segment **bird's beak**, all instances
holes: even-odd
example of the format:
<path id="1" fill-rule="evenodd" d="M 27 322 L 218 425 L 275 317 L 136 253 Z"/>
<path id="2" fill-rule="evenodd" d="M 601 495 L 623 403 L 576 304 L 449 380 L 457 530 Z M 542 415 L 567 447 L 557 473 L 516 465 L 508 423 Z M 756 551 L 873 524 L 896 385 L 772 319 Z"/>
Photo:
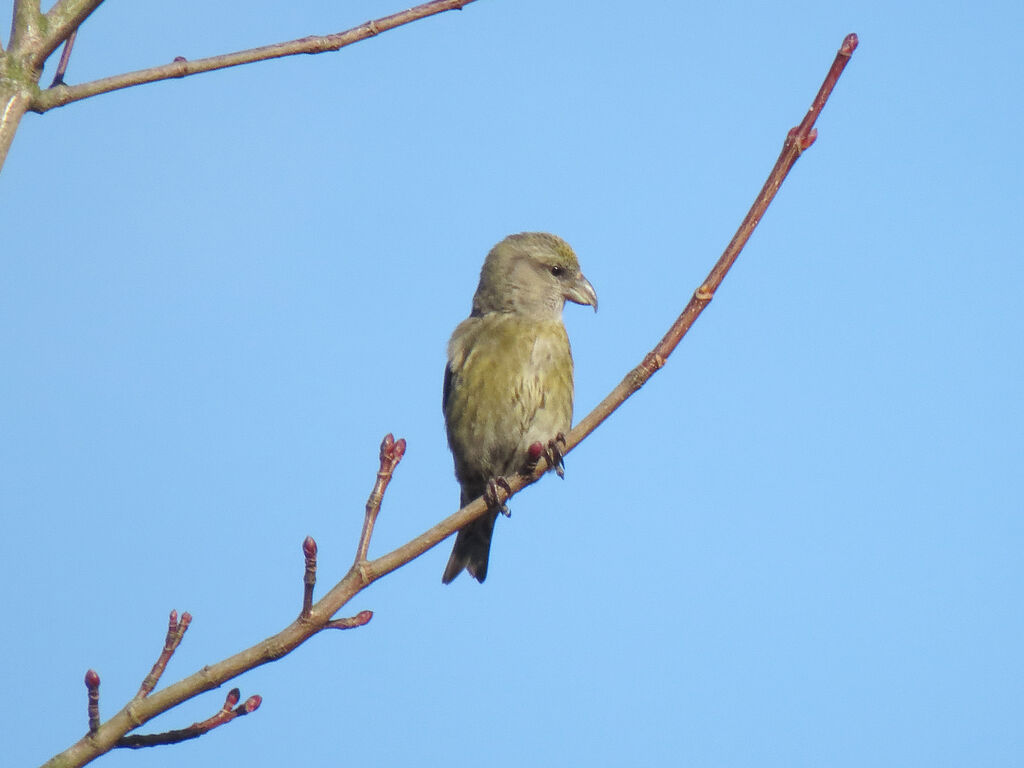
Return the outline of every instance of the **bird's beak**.
<path id="1" fill-rule="evenodd" d="M 580 274 L 564 295 L 566 299 L 578 304 L 592 306 L 596 313 L 598 306 L 598 298 L 595 290 L 589 281 L 581 274 Z"/>

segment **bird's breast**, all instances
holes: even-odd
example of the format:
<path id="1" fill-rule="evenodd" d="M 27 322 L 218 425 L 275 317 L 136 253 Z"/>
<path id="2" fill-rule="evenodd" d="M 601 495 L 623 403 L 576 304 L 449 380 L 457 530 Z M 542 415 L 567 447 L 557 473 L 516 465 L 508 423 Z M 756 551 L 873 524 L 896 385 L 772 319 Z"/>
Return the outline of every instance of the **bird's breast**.
<path id="1" fill-rule="evenodd" d="M 514 315 L 474 317 L 457 328 L 449 347 L 450 384 L 445 410 L 449 441 L 456 459 L 456 471 L 462 481 L 515 473 L 522 468 L 528 446 L 534 442 L 545 443 L 559 433 L 568 431 L 571 425 L 573 392 L 573 366 L 567 334 L 561 322 L 526 322 Z"/>

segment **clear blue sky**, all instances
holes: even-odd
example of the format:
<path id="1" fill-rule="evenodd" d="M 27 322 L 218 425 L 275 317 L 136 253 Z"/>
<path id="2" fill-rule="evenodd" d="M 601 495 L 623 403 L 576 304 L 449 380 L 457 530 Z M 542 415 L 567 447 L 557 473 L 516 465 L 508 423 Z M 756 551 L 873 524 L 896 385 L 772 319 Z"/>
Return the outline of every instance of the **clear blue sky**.
<path id="1" fill-rule="evenodd" d="M 1024 501 L 1024 374 L 1021 3 L 586 3 L 480 0 L 464 10 L 413 24 L 331 55 L 299 57 L 123 91 L 25 118 L 0 180 L 3 239 L 0 272 L 0 591 L 5 763 L 36 765 L 86 730 L 84 671 L 100 672 L 105 717 L 132 695 L 159 651 L 170 608 L 193 613 L 193 625 L 166 675 L 169 683 L 283 628 L 300 607 L 303 536 L 319 541 L 322 585 L 339 578 L 351 562 L 382 435 L 404 435 L 410 448 L 385 501 L 372 554 L 401 545 L 458 506 L 440 409 L 445 340 L 468 309 L 483 254 L 508 232 L 549 229 L 571 241 L 600 297 L 600 312 L 566 308 L 577 369 L 577 416 L 585 414 L 655 344 L 728 241 L 775 159 L 787 130 L 802 117 L 844 35 L 855 30 L 862 42 L 819 123 L 820 140 L 799 162 L 727 282 L 663 371 L 567 460 L 567 479 L 548 478 L 512 501 L 512 520 L 499 520 L 487 583 L 440 584 L 447 542 L 373 587 L 349 606 L 376 611 L 367 628 L 317 637 L 287 659 L 244 675 L 236 684 L 265 701 L 258 713 L 187 745 L 101 757 L 103 766 L 374 765 L 1012 766 L 1024 764 Z M 67 78 L 71 82 L 353 26 L 405 6 L 387 2 L 134 3 L 109 0 L 82 29 Z M 144 727 L 143 732 L 181 727 L 215 712 L 223 696 L 215 691 Z"/>

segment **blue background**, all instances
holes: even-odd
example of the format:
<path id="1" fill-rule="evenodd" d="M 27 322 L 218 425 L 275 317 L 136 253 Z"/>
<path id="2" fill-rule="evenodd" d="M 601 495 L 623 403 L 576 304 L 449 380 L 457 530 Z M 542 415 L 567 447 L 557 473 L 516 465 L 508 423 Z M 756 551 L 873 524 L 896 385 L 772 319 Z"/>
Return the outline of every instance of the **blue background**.
<path id="1" fill-rule="evenodd" d="M 387 497 L 370 553 L 388 552 L 456 509 L 458 497 L 439 409 L 445 342 L 468 308 L 484 253 L 508 232 L 548 229 L 570 240 L 601 299 L 600 313 L 569 305 L 565 314 L 576 357 L 577 418 L 593 407 L 660 338 L 725 246 L 849 31 L 862 42 L 819 122 L 820 140 L 801 159 L 717 297 L 664 369 L 568 459 L 565 482 L 550 476 L 512 501 L 513 518 L 498 522 L 488 583 L 440 584 L 447 542 L 375 585 L 344 609 L 376 611 L 368 627 L 318 636 L 289 657 L 240 677 L 242 696 L 263 695 L 259 712 L 186 745 L 101 757 L 104 766 L 393 765 L 1007 766 L 1024 764 L 1021 480 L 1024 436 L 1021 41 L 1021 3 L 588 3 L 482 0 L 329 55 L 297 57 L 126 90 L 24 118 L 0 181 L 3 240 L 0 264 L 0 554 L 5 762 L 34 765 L 76 741 L 86 729 L 84 671 L 99 671 L 105 717 L 132 696 L 161 648 L 168 610 L 191 611 L 195 620 L 165 677 L 168 683 L 263 639 L 293 620 L 300 603 L 303 536 L 319 541 L 321 593 L 350 566 L 382 436 L 391 430 L 410 444 Z M 81 29 L 68 82 L 346 28 L 401 9 L 387 2 L 179 3 L 106 2 Z M 144 733 L 184 726 L 219 709 L 223 691 L 208 694 L 143 727 Z"/>

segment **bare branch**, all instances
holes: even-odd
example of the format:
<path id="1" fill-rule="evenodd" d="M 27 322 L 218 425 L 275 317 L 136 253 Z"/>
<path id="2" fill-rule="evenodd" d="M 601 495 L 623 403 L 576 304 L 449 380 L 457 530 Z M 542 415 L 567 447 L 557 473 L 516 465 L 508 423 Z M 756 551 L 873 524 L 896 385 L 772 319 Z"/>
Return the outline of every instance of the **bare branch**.
<path id="1" fill-rule="evenodd" d="M 576 446 L 663 366 L 669 356 L 711 300 L 748 240 L 786 177 L 801 154 L 815 139 L 814 123 L 858 43 L 857 34 L 850 34 L 844 40 L 810 109 L 800 125 L 789 132 L 779 157 L 761 190 L 734 236 L 704 282 L 699 286 L 683 311 L 659 343 L 590 414 L 585 417 L 567 436 L 567 452 Z"/>
<path id="2" fill-rule="evenodd" d="M 413 8 L 368 22 L 343 32 L 324 36 L 312 36 L 237 52 L 189 61 L 180 57 L 168 64 L 113 76 L 73 86 L 60 85 L 40 92 L 33 100 L 30 110 L 41 113 L 89 97 L 141 84 L 182 77 L 250 63 L 299 54 L 315 54 L 333 51 L 413 21 L 454 9 L 459 9 L 476 0 L 433 0 Z"/>
<path id="3" fill-rule="evenodd" d="M 28 51 L 30 47 L 40 39 L 43 17 L 41 13 L 39 0 L 14 0 L 11 31 L 9 39 L 9 48 L 12 54 L 20 54 Z"/>
<path id="4" fill-rule="evenodd" d="M 55 75 L 50 87 L 54 87 L 58 85 L 64 84 L 64 78 L 70 59 L 70 55 L 77 37 L 77 28 L 71 34 L 64 43 L 64 46 Z"/>
<path id="5" fill-rule="evenodd" d="M 40 12 L 40 0 L 14 0 L 14 15 L 16 16 L 27 11 L 38 13 Z"/>
<path id="6" fill-rule="evenodd" d="M 197 738 L 213 729 L 254 711 L 260 706 L 262 699 L 257 695 L 251 696 L 242 705 L 236 706 L 240 697 L 240 689 L 234 688 L 229 691 L 220 711 L 205 721 L 194 723 L 189 727 L 156 734 L 141 734 L 122 737 L 114 746 L 118 748 L 129 748 L 134 749 L 179 743 L 188 740 Z"/>
<path id="7" fill-rule="evenodd" d="M 180 643 L 193 618 L 188 612 L 183 613 L 179 623 L 177 610 L 171 610 L 169 617 L 169 622 L 164 647 L 152 669 L 143 681 L 140 688 L 135 697 L 137 699 L 144 698 L 149 695 L 158 683 L 171 657 Z"/>
<path id="8" fill-rule="evenodd" d="M 40 68 L 54 50 L 72 35 L 92 12 L 97 9 L 104 0 L 58 0 L 45 16 L 48 25 L 45 43 L 37 53 L 37 64 Z"/>
<path id="9" fill-rule="evenodd" d="M 355 559 L 356 566 L 366 560 L 369 545 L 376 519 L 378 515 L 384 494 L 396 468 L 403 456 L 406 448 L 406 442 L 402 437 L 396 441 L 390 432 L 384 438 L 380 447 L 380 463 L 375 484 L 366 503 L 364 522 Z"/>
<path id="10" fill-rule="evenodd" d="M 368 623 L 373 618 L 373 612 L 368 610 L 364 610 L 354 616 L 330 621 L 325 626 L 325 628 L 336 629 L 349 629 L 362 626 Z"/>
<path id="11" fill-rule="evenodd" d="M 100 727 L 99 700 L 99 693 L 100 677 L 94 670 L 89 669 L 86 674 L 84 679 L 87 690 L 87 698 L 88 700 L 87 709 L 89 728 L 90 733 L 96 733 Z"/>
<path id="12" fill-rule="evenodd" d="M 307 536 L 304 541 L 302 546 L 305 564 L 304 575 L 304 594 L 302 607 L 300 613 L 300 618 L 306 618 L 310 615 L 316 579 L 317 559 L 317 545 L 313 537 Z"/>

